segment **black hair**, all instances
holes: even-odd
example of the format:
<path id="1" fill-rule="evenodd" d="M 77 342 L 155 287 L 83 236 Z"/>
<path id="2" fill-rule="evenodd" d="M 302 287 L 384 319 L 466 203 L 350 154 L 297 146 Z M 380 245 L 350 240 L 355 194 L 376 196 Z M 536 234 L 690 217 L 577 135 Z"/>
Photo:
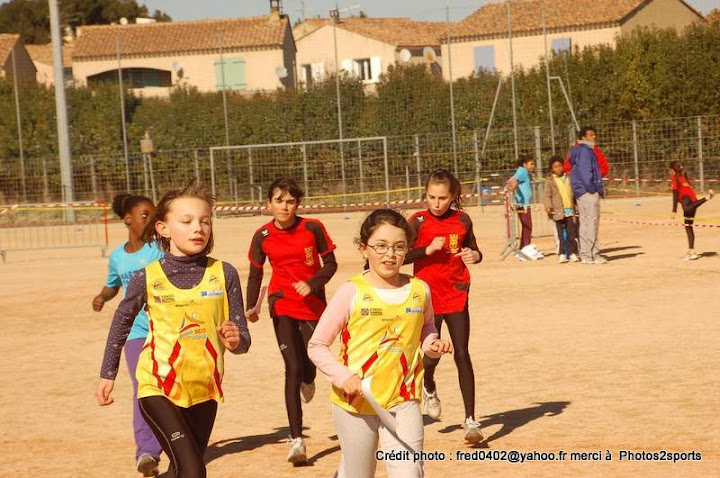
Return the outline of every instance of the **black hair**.
<path id="1" fill-rule="evenodd" d="M 529 162 L 531 161 L 535 161 L 535 159 L 533 155 L 527 154 L 520 154 L 518 158 L 517 165 L 518 167 L 523 166 Z"/>
<path id="2" fill-rule="evenodd" d="M 689 180 L 686 169 L 681 161 L 674 161 L 669 164 L 669 168 L 674 171 L 677 175 L 683 177 L 687 180 Z"/>
<path id="3" fill-rule="evenodd" d="M 596 132 L 596 131 L 595 127 L 588 125 L 581 127 L 577 134 L 577 139 L 579 140 L 586 136 L 587 136 L 588 132 L 591 131 Z"/>
<path id="4" fill-rule="evenodd" d="M 451 194 L 454 198 L 450 206 L 458 210 L 462 210 L 462 199 L 461 195 L 462 191 L 462 187 L 460 181 L 450 172 L 444 169 L 438 169 L 431 173 L 428 177 L 425 184 L 425 191 L 427 192 L 428 188 L 431 183 L 436 184 L 446 184 Z"/>
<path id="5" fill-rule="evenodd" d="M 369 240 L 375 230 L 383 224 L 388 224 L 403 229 L 406 235 L 408 246 L 412 244 L 414 240 L 414 233 L 405 217 L 399 211 L 392 209 L 377 209 L 368 215 L 363 222 L 360 229 L 360 236 L 354 240 L 355 244 L 359 246 L 363 245 L 367 246 Z M 369 264 L 366 260 L 364 267 L 365 271 L 369 268 Z"/>
<path id="6" fill-rule="evenodd" d="M 155 241 L 163 251 L 168 252 L 170 247 L 169 239 L 162 236 L 158 233 L 155 227 L 157 222 L 165 222 L 173 201 L 180 198 L 196 198 L 205 201 L 212 208 L 215 203 L 215 199 L 207 188 L 192 181 L 189 185 L 184 188 L 171 190 L 165 193 L 159 202 L 152 218 L 145 227 L 142 236 L 143 241 L 148 243 Z M 214 244 L 214 238 L 212 230 L 208 242 L 201 254 L 208 254 L 212 251 Z"/>
<path id="7" fill-rule="evenodd" d="M 122 193 L 115 196 L 112 201 L 112 211 L 122 220 L 136 205 L 146 202 L 153 205 L 152 200 L 147 197 L 139 195 L 133 195 L 126 193 Z"/>
<path id="8" fill-rule="evenodd" d="M 277 178 L 269 187 L 267 193 L 267 199 L 272 200 L 275 190 L 278 189 L 284 193 L 288 194 L 294 198 L 295 198 L 299 204 L 304 196 L 304 191 L 299 186 L 295 180 L 290 178 Z"/>
<path id="9" fill-rule="evenodd" d="M 552 171 L 554 164 L 558 162 L 562 164 L 564 164 L 564 160 L 561 156 L 557 155 L 555 155 L 550 158 L 549 163 L 549 170 L 552 174 Z"/>

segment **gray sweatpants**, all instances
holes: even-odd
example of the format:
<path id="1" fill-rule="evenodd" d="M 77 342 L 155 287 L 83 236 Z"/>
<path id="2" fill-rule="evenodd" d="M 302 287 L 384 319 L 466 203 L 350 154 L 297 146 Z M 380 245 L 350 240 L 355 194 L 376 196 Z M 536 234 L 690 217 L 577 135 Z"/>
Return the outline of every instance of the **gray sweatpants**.
<path id="1" fill-rule="evenodd" d="M 582 260 L 594 261 L 599 254 L 599 248 L 598 233 L 600 217 L 600 197 L 598 193 L 586 193 L 577 198 L 577 203 L 580 227 L 579 228 L 579 253 Z"/>
<path id="2" fill-rule="evenodd" d="M 379 438 L 382 452 L 407 452 L 408 460 L 396 461 L 384 460 L 389 478 L 420 478 L 424 476 L 422 461 L 413 462 L 413 452 L 422 452 L 424 439 L 423 421 L 419 404 L 414 401 L 401 403 L 388 411 L 397 418 L 398 424 L 397 432 L 402 442 L 382 425 L 377 415 L 364 415 L 351 413 L 335 405 L 332 408 L 333 419 L 342 451 L 341 461 L 336 478 L 373 478 L 376 470 Z"/>

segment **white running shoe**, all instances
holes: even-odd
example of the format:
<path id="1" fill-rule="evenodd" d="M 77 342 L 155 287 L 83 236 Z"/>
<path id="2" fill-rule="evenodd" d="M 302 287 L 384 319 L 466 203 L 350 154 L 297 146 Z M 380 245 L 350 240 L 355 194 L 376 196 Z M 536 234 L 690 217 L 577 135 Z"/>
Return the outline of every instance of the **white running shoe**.
<path id="1" fill-rule="evenodd" d="M 437 395 L 437 390 L 431 393 L 426 390 L 423 385 L 423 398 L 422 400 L 423 406 L 427 415 L 436 420 L 440 417 L 442 409 L 440 400 Z"/>
<path id="2" fill-rule="evenodd" d="M 560 254 L 558 257 L 558 263 L 565 263 L 569 262 L 569 260 L 564 254 Z"/>
<path id="3" fill-rule="evenodd" d="M 597 255 L 594 260 L 593 263 L 596 264 L 606 264 L 608 261 L 609 260 L 600 255 Z"/>
<path id="4" fill-rule="evenodd" d="M 516 251 L 514 255 L 515 255 L 515 257 L 518 261 L 525 262 L 531 260 L 531 259 L 520 251 Z"/>
<path id="5" fill-rule="evenodd" d="M 706 194 L 706 196 L 707 200 L 708 200 L 712 199 L 714 195 L 714 191 L 711 189 L 709 189 Z"/>
<path id="6" fill-rule="evenodd" d="M 569 258 L 570 262 L 578 262 L 580 261 L 579 257 L 575 254 L 571 254 Z"/>
<path id="7" fill-rule="evenodd" d="M 480 443 L 484 438 L 481 431 L 481 426 L 479 422 L 475 421 L 473 417 L 467 417 L 463 424 L 463 429 L 465 430 L 465 434 L 464 438 L 466 443 L 475 444 Z"/>
<path id="8" fill-rule="evenodd" d="M 288 462 L 295 464 L 298 463 L 302 463 L 307 461 L 306 446 L 303 438 L 301 437 L 294 438 L 290 437 L 288 441 L 290 447 L 288 455 Z"/>
<path id="9" fill-rule="evenodd" d="M 301 382 L 300 390 L 301 400 L 305 403 L 309 403 L 313 399 L 315 392 L 316 388 L 314 382 L 308 384 Z"/>
<path id="10" fill-rule="evenodd" d="M 142 473 L 143 477 L 153 477 L 159 475 L 158 464 L 158 460 L 148 453 L 143 453 L 138 459 L 136 465 L 137 471 Z"/>

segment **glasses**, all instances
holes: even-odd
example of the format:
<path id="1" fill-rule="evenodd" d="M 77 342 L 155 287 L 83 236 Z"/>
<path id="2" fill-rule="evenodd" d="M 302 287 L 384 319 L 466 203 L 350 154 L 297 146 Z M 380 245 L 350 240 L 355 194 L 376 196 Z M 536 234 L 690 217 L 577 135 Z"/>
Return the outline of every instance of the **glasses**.
<path id="1" fill-rule="evenodd" d="M 390 246 L 386 244 L 377 244 L 373 246 L 368 244 L 367 247 L 372 249 L 376 253 L 379 255 L 384 255 L 392 250 L 395 255 L 405 255 L 408 251 L 408 246 L 404 244 L 397 244 L 393 246 Z"/>

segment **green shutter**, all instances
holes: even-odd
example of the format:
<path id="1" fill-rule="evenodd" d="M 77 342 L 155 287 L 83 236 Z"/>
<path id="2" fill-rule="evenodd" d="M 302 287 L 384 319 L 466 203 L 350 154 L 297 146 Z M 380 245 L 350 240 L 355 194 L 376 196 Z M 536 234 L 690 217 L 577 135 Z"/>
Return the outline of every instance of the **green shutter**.
<path id="1" fill-rule="evenodd" d="M 245 69 L 245 62 L 244 58 L 228 58 L 215 61 L 216 83 L 217 90 L 220 91 L 224 88 L 228 90 L 243 90 L 247 88 Z M 224 86 L 223 83 L 223 75 L 224 77 Z M 223 64 L 224 66 L 224 73 L 223 70 Z"/>

